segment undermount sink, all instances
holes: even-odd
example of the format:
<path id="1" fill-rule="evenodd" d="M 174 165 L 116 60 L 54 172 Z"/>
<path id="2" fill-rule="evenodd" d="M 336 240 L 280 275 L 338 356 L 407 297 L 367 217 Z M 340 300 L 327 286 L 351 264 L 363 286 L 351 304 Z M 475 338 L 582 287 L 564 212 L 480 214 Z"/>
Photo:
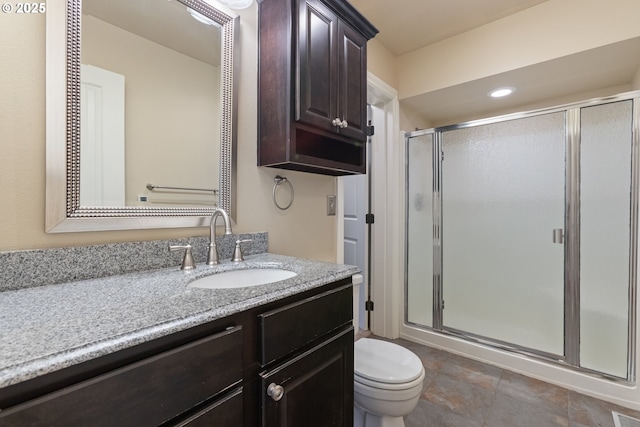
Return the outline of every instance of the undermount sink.
<path id="1" fill-rule="evenodd" d="M 287 270 L 279 268 L 253 268 L 251 269 L 246 269 L 227 271 L 218 273 L 200 278 L 192 282 L 187 286 L 191 287 L 213 289 L 223 289 L 249 287 L 271 283 L 291 278 L 297 275 L 297 273 Z"/>

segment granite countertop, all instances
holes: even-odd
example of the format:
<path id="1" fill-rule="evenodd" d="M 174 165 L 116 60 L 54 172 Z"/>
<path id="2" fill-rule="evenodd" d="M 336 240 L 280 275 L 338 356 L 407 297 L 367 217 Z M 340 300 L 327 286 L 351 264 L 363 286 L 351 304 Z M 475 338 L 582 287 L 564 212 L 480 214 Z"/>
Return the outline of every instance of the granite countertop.
<path id="1" fill-rule="evenodd" d="M 246 257 L 243 263 L 224 262 L 214 267 L 199 265 L 196 270 L 185 272 L 175 267 L 73 282 L 0 292 L 0 388 L 14 384 L 145 342 L 311 289 L 359 273 L 358 267 L 302 259 L 266 253 Z M 295 277 L 274 283 L 239 289 L 207 289 L 191 288 L 187 285 L 195 279 L 221 271 L 256 267 L 275 267 L 287 269 L 298 273 Z"/>

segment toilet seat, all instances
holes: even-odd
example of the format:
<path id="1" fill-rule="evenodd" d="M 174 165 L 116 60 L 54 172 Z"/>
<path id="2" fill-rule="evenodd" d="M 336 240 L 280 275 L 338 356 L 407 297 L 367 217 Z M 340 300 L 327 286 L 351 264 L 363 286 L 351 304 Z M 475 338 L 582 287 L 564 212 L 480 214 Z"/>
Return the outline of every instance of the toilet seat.
<path id="1" fill-rule="evenodd" d="M 394 390 L 404 389 L 413 387 L 415 383 L 421 382 L 424 377 L 424 369 L 421 361 L 415 354 L 399 345 L 380 340 L 363 338 L 355 342 L 354 361 L 354 374 L 355 381 L 373 387 Z"/>
<path id="2" fill-rule="evenodd" d="M 378 381 L 371 380 L 354 374 L 354 381 L 356 384 L 360 384 L 368 386 L 368 387 L 387 391 L 400 391 L 414 388 L 418 385 L 422 386 L 425 374 L 423 370 L 419 376 L 415 379 L 409 382 L 403 383 L 395 383 L 395 384 Z"/>

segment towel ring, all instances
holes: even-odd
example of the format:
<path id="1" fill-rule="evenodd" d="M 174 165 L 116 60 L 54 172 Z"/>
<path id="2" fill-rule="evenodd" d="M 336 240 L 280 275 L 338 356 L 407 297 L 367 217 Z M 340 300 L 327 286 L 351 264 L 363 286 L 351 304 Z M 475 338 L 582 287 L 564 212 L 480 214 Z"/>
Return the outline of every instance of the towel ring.
<path id="1" fill-rule="evenodd" d="M 273 196 L 273 201 L 276 207 L 281 210 L 287 210 L 292 204 L 294 200 L 294 190 L 292 185 L 290 181 L 285 177 L 277 175 L 274 179 L 275 185 L 274 183 L 272 198 Z M 278 186 L 282 184 L 283 182 L 288 183 L 290 190 L 290 200 L 288 204 L 284 207 L 279 205 L 276 199 L 276 193 Z"/>

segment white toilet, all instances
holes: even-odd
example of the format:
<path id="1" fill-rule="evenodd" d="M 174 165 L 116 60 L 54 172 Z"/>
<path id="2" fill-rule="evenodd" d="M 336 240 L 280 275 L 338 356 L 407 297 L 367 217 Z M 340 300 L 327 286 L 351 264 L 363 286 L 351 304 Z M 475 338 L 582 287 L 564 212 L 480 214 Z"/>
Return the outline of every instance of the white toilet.
<path id="1" fill-rule="evenodd" d="M 407 415 L 415 409 L 422 391 L 425 372 L 420 359 L 412 352 L 398 345 L 388 342 L 375 339 L 363 338 L 355 342 L 354 363 L 354 398 L 355 402 L 354 415 L 354 427 L 405 427 L 403 416 Z"/>

